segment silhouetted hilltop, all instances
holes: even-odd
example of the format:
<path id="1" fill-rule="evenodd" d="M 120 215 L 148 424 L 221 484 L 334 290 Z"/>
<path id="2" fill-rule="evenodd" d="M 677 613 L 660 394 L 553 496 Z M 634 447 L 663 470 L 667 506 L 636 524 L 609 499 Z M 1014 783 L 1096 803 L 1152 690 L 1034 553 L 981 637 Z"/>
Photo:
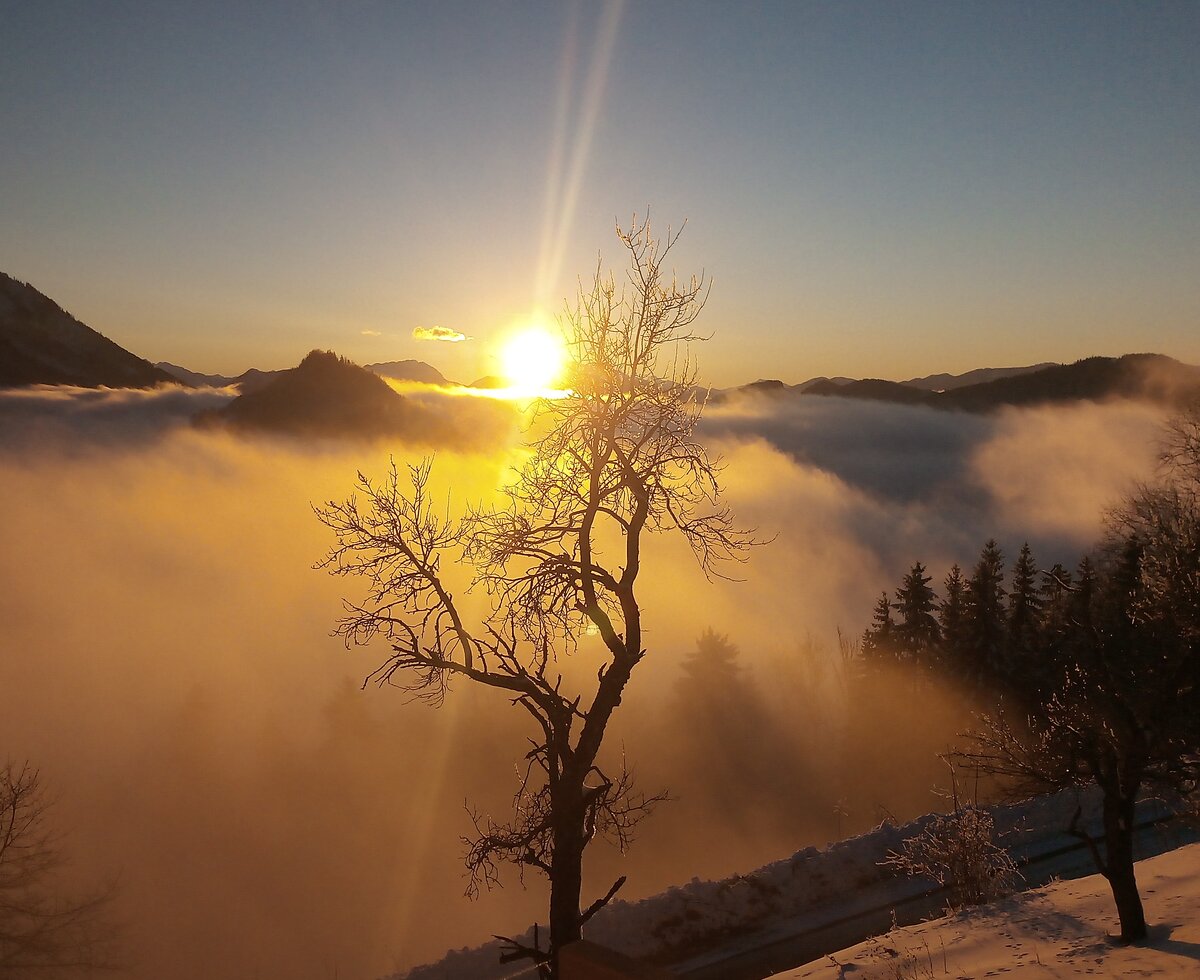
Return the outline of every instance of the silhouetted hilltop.
<path id="1" fill-rule="evenodd" d="M 226 387 L 235 386 L 244 394 L 262 387 L 284 371 L 263 371 L 252 368 L 235 377 L 201 374 L 168 362 L 157 362 L 155 366 L 182 381 L 195 387 Z"/>
<path id="2" fill-rule="evenodd" d="M 908 386 L 930 391 L 947 391 L 971 385 L 979 384 L 1008 377 L 1034 372 L 1057 365 L 1053 362 L 1043 362 L 1039 364 L 1019 367 L 991 368 L 980 368 L 958 375 L 942 373 L 911 379 L 902 383 Z"/>
<path id="3" fill-rule="evenodd" d="M 1200 396 L 1200 369 L 1160 354 L 1129 354 L 1118 358 L 1090 357 L 1068 365 L 1054 365 L 943 391 L 927 391 L 904 384 L 873 379 L 842 384 L 819 382 L 810 386 L 803 394 L 929 405 L 937 408 L 984 412 L 1006 405 L 1025 405 L 1083 400 L 1100 400 L 1117 397 L 1138 398 L 1169 403 L 1177 403 Z"/>
<path id="4" fill-rule="evenodd" d="M 865 379 L 840 383 L 829 380 L 816 381 L 808 386 L 801 394 L 822 396 L 826 395 L 895 402 L 906 404 L 930 404 L 937 396 L 933 393 L 899 383 L 880 379 Z"/>
<path id="5" fill-rule="evenodd" d="M 225 407 L 202 416 L 203 424 L 224 423 L 239 429 L 253 429 L 304 436 L 365 438 L 405 433 L 416 425 L 422 413 L 391 388 L 380 376 L 331 352 L 314 350 L 294 369 L 280 372 L 260 387 L 245 391 Z"/>
<path id="6" fill-rule="evenodd" d="M 792 392 L 794 388 L 777 379 L 760 379 L 739 387 L 736 391 L 773 396 L 785 395 Z"/>
<path id="7" fill-rule="evenodd" d="M 469 387 L 480 390 L 484 390 L 501 389 L 509 387 L 511 383 L 500 377 L 492 375 L 488 375 L 475 380 L 471 383 Z"/>
<path id="8" fill-rule="evenodd" d="M 387 378 L 400 381 L 408 381 L 426 384 L 444 386 L 450 382 L 436 369 L 425 362 L 413 359 L 385 362 L 366 365 L 366 369 Z"/>
<path id="9" fill-rule="evenodd" d="M 1000 404 L 1015 405 L 1082 400 L 1100 400 L 1116 397 L 1143 398 L 1159 401 L 1173 401 L 1189 393 L 1200 394 L 1200 370 L 1160 354 L 1129 354 L 1118 358 L 1090 357 L 1068 365 L 1056 365 L 1034 372 L 956 389 L 939 396 L 949 406 L 974 411 L 985 411 Z"/>
<path id="10" fill-rule="evenodd" d="M 194 387 L 224 387 L 232 384 L 232 379 L 219 375 L 202 374 L 169 362 L 162 361 L 156 362 L 154 366 L 175 378 Z"/>
<path id="11" fill-rule="evenodd" d="M 774 398 L 785 397 L 804 393 L 815 385 L 828 384 L 838 385 L 852 383 L 853 379 L 839 377 L 831 379 L 821 376 L 794 385 L 790 385 L 778 379 L 760 379 L 734 388 L 708 391 L 707 397 L 710 402 L 718 404 L 743 394 L 763 395 Z"/>
<path id="12" fill-rule="evenodd" d="M 824 376 L 818 376 L 807 380 L 791 387 L 798 392 L 803 392 L 815 385 L 825 382 L 841 385 L 850 383 L 856 380 L 842 376 L 837 376 L 832 378 L 828 378 Z"/>
<path id="13" fill-rule="evenodd" d="M 37 384 L 59 384 L 85 387 L 144 388 L 163 383 L 184 383 L 131 353 L 73 317 L 32 286 L 0 272 L 0 386 L 19 386 Z"/>

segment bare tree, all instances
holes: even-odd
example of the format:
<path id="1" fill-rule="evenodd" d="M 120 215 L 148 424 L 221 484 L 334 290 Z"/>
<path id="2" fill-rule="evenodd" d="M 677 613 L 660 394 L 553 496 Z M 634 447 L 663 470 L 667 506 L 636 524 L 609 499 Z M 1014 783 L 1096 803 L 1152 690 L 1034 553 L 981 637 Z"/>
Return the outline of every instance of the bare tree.
<path id="1" fill-rule="evenodd" d="M 1147 928 L 1134 869 L 1134 821 L 1136 801 L 1145 791 L 1184 796 L 1195 791 L 1200 753 L 1200 469 L 1195 436 L 1198 417 L 1194 412 L 1172 423 L 1163 457 L 1166 468 L 1160 483 L 1139 488 L 1110 516 L 1110 533 L 1100 552 L 1096 580 L 1072 587 L 1071 612 L 1059 635 L 1046 637 L 1042 653 L 1056 682 L 1048 696 L 1033 703 L 1025 718 L 992 717 L 969 758 L 985 770 L 1007 777 L 1017 791 L 1040 791 L 1094 782 L 1101 789 L 1103 832 L 1097 839 L 1083 829 L 1077 812 L 1070 830 L 1086 842 L 1113 893 L 1125 942 L 1145 939 Z"/>
<path id="2" fill-rule="evenodd" d="M 71 976 L 114 967 L 113 930 L 105 915 L 111 892 L 105 888 L 84 896 L 70 896 L 62 880 L 63 857 L 50 821 L 50 803 L 35 768 L 9 763 L 0 768 L 0 976 Z"/>
<path id="3" fill-rule="evenodd" d="M 359 475 L 360 496 L 318 507 L 317 515 L 337 535 L 337 544 L 320 565 L 335 574 L 363 577 L 368 584 L 366 599 L 349 607 L 337 630 L 351 643 L 367 643 L 381 634 L 393 651 L 373 676 L 437 705 L 459 679 L 492 688 L 530 714 L 535 726 L 511 820 L 499 822 L 475 814 L 476 835 L 468 840 L 469 893 L 495 883 L 502 862 L 543 871 L 550 884 L 548 949 L 511 942 L 508 958 L 532 957 L 545 977 L 556 977 L 558 952 L 621 887 L 623 878 L 581 910 L 582 864 L 585 848 L 598 833 L 624 846 L 636 825 L 662 797 L 639 793 L 623 760 L 614 771 L 600 760 L 605 731 L 636 666 L 646 655 L 638 590 L 646 534 L 666 530 L 681 532 L 706 574 L 720 576 L 723 562 L 744 560 L 753 536 L 737 528 L 721 498 L 719 468 L 694 435 L 705 402 L 686 351 L 709 289 L 702 275 L 681 283 L 663 269 L 679 233 L 655 241 L 648 222 L 635 219 L 629 231 L 617 230 L 630 262 L 625 283 L 599 271 L 563 319 L 573 362 L 569 395 L 537 404 L 527 459 L 502 490 L 503 505 L 469 508 L 459 521 L 435 512 L 430 496 L 431 463 L 409 466 L 405 486 L 395 466 L 381 484 Z M 444 579 L 443 562 L 465 562 L 474 572 L 472 588 L 487 595 L 490 614 L 472 623 Z M 592 682 L 572 690 L 560 666 L 586 633 L 598 638 L 603 651 Z"/>

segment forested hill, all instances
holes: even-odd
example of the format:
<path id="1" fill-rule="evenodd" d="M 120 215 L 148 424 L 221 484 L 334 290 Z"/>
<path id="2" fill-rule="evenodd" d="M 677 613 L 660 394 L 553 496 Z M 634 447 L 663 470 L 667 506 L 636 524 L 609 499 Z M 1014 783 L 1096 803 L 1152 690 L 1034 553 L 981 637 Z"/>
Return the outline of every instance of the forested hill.
<path id="1" fill-rule="evenodd" d="M 313 350 L 295 368 L 281 372 L 261 386 L 245 392 L 221 409 L 202 416 L 201 424 L 226 424 L 236 429 L 269 431 L 294 435 L 325 437 L 370 437 L 401 434 L 425 421 L 423 413 L 390 387 L 380 376 L 328 351 Z"/>
<path id="2" fill-rule="evenodd" d="M 172 376 L 133 354 L 72 316 L 32 286 L 0 272 L 0 386 L 19 386 L 37 384 L 72 385 L 84 387 L 120 387 L 147 388 L 162 383 L 182 383 Z"/>
<path id="3" fill-rule="evenodd" d="M 1200 397 L 1200 369 L 1161 354 L 1131 354 L 1120 357 L 1091 357 L 1066 365 L 1052 365 L 1036 370 L 942 391 L 930 391 L 907 384 L 876 379 L 840 383 L 822 380 L 809 385 L 801 394 L 813 396 L 842 397 L 931 406 L 935 408 L 985 412 L 1007 405 L 1022 405 L 1116 398 L 1136 398 L 1178 404 Z"/>

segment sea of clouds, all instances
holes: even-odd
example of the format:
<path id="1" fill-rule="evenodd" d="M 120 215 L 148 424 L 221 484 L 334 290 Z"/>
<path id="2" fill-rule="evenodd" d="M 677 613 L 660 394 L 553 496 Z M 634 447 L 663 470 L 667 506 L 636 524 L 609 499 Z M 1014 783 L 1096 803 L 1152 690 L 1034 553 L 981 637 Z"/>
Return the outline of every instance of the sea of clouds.
<path id="1" fill-rule="evenodd" d="M 332 543 L 311 505 L 350 494 L 357 471 L 378 474 L 429 449 L 402 444 L 308 444 L 192 428 L 192 415 L 232 398 L 228 391 L 45 389 L 0 392 L 0 693 L 0 755 L 37 764 L 57 799 L 54 814 L 79 881 L 113 880 L 130 977 L 370 977 L 435 958 L 444 950 L 529 924 L 544 906 L 540 882 L 517 882 L 472 904 L 463 898 L 460 837 L 470 829 L 463 802 L 501 813 L 516 786 L 514 762 L 524 751 L 525 720 L 504 702 L 461 687 L 437 710 L 361 683 L 385 651 L 348 649 L 329 633 L 354 583 L 312 569 Z M 879 812 L 928 809 L 927 786 L 894 787 L 839 771 L 830 733 L 853 715 L 833 683 L 838 633 L 859 634 L 880 591 L 894 589 L 913 560 L 923 560 L 939 582 L 952 561 L 970 566 L 986 538 L 995 537 L 1010 558 L 1028 540 L 1042 564 L 1075 562 L 1102 531 L 1104 510 L 1153 469 L 1161 410 L 1133 401 L 1007 411 L 979 416 L 840 399 L 747 397 L 709 408 L 701 433 L 723 460 L 727 498 L 741 521 L 769 539 L 729 581 L 707 581 L 681 542 L 664 536 L 648 550 L 642 593 L 649 651 L 611 733 L 649 789 L 668 786 L 677 800 L 661 806 L 630 853 L 598 852 L 587 887 L 602 891 L 617 873 L 629 874 L 626 898 L 651 893 L 674 882 L 733 873 L 874 822 Z M 750 730 L 789 740 L 791 764 L 769 794 L 743 785 L 754 767 L 704 765 L 712 738 L 700 739 L 676 697 L 682 661 L 709 626 L 736 643 L 745 675 L 763 695 L 757 715 L 728 716 L 730 745 Z M 519 460 L 520 426 L 515 418 L 484 444 L 438 449 L 434 483 L 457 502 L 486 500 Z M 833 817 L 850 778 L 860 779 L 858 813 Z M 427 403 L 451 414 L 464 399 L 428 397 Z"/>

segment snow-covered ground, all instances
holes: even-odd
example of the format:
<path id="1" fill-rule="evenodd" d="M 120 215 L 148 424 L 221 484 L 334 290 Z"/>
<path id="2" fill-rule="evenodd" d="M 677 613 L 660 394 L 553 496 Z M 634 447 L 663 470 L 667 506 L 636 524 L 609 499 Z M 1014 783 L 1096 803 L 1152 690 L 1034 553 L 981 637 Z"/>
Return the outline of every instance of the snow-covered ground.
<path id="1" fill-rule="evenodd" d="M 1054 884 L 1028 891 L 998 903 L 891 932 L 799 968 L 776 975 L 776 980 L 933 980 L 944 978 L 1022 977 L 1026 978 L 1107 977 L 1200 978 L 1200 844 L 1192 844 L 1137 863 L 1138 882 L 1151 928 L 1150 942 L 1135 946 L 1114 945 L 1110 936 L 1117 931 L 1112 898 L 1106 881 L 1099 875 Z"/>
<path id="2" fill-rule="evenodd" d="M 872 930 L 864 918 L 882 919 L 881 932 L 890 919 L 891 909 L 928 892 L 929 882 L 897 875 L 880 863 L 906 839 L 917 835 L 933 817 L 929 815 L 901 827 L 885 825 L 870 833 L 834 844 L 822 851 L 811 847 L 748 874 L 714 882 L 697 880 L 637 902 L 615 901 L 588 924 L 585 938 L 631 956 L 666 963 L 683 976 L 730 977 L 734 962 L 744 970 L 746 957 L 842 922 L 861 924 L 860 936 Z M 1068 792 L 992 809 L 998 836 L 1018 859 L 1052 857 L 1038 866 L 1046 873 L 1068 876 L 1090 872 L 1091 858 L 1081 851 L 1056 857 L 1058 851 L 1078 845 L 1063 832 L 1079 800 L 1075 794 Z M 527 966 L 499 966 L 500 943 L 452 952 L 436 964 L 410 971 L 407 980 L 495 980 L 531 976 Z M 1147 830 L 1147 854 L 1178 845 L 1170 829 Z M 906 909 L 912 922 L 945 900 L 937 899 Z M 1095 812 L 1097 797 L 1090 793 L 1082 800 L 1086 811 Z M 1153 805 L 1142 809 L 1142 818 L 1154 815 Z M 521 938 L 532 943 L 532 932 Z"/>

